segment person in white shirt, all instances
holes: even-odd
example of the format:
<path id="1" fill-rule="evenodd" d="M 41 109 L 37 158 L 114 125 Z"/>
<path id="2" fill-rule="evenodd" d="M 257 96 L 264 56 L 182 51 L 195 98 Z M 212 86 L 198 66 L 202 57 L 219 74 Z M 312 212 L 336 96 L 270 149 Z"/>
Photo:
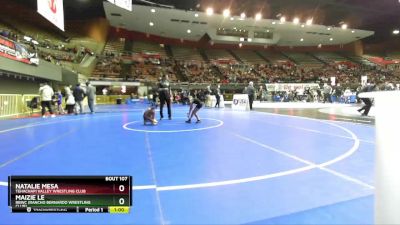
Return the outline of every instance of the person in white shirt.
<path id="1" fill-rule="evenodd" d="M 103 88 L 102 91 L 103 95 L 107 95 L 108 91 L 107 88 Z"/>
<path id="2" fill-rule="evenodd" d="M 65 93 L 66 105 L 67 113 L 70 114 L 74 113 L 75 101 L 75 99 L 72 92 L 71 88 L 72 86 L 70 85 L 65 87 Z"/>
<path id="3" fill-rule="evenodd" d="M 54 94 L 54 92 L 52 88 L 46 83 L 43 84 L 42 83 L 40 89 L 39 87 L 39 92 L 41 100 L 41 105 L 42 111 L 41 111 L 43 119 L 44 118 L 46 118 L 46 107 L 47 107 L 51 115 L 51 117 L 55 117 L 55 114 L 54 116 L 52 108 L 51 104 L 52 98 Z"/>

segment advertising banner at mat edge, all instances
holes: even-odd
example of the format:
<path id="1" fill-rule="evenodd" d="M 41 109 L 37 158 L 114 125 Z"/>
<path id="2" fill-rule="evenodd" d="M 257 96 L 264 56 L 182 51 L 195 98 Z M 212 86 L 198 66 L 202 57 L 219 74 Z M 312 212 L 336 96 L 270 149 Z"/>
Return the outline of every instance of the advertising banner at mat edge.
<path id="1" fill-rule="evenodd" d="M 232 104 L 232 110 L 245 111 L 251 110 L 250 109 L 249 102 L 249 98 L 247 94 L 234 94 Z"/>

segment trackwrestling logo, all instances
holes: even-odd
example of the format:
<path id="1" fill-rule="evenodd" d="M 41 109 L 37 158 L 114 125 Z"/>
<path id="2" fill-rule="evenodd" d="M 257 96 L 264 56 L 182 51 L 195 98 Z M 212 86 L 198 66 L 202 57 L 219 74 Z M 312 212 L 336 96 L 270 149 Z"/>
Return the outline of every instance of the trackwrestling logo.
<path id="1" fill-rule="evenodd" d="M 241 104 L 239 105 L 247 104 L 247 100 L 245 99 L 233 99 L 233 103 L 234 105 L 238 105 Z"/>

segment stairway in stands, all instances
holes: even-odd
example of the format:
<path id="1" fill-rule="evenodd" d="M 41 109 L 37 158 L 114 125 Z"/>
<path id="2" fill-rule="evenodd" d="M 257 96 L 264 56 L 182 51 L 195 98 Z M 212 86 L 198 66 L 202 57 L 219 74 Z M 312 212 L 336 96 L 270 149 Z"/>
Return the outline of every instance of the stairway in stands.
<path id="1" fill-rule="evenodd" d="M 313 54 L 309 52 L 305 53 L 310 56 L 320 62 L 324 65 L 328 65 L 329 64 L 325 61 L 319 58 Z"/>
<path id="2" fill-rule="evenodd" d="M 131 40 L 126 40 L 124 44 L 124 51 L 128 52 L 132 52 L 133 46 L 133 41 Z"/>
<path id="3" fill-rule="evenodd" d="M 280 52 L 282 56 L 283 55 L 284 56 L 291 61 L 297 65 L 300 64 L 298 62 L 291 57 L 285 53 L 284 52 Z"/>
<path id="4" fill-rule="evenodd" d="M 264 62 L 268 62 L 266 63 L 271 64 L 271 61 L 259 52 L 258 51 L 254 51 L 258 56 L 264 60 L 266 61 Z"/>
<path id="5" fill-rule="evenodd" d="M 170 45 L 165 45 L 164 48 L 167 55 L 170 60 L 172 60 L 173 64 L 173 66 L 172 67 L 178 80 L 181 81 L 185 82 L 188 81 L 188 78 L 185 71 L 184 67 L 179 64 L 178 60 L 175 59 L 174 56 L 172 49 Z"/>
<path id="6" fill-rule="evenodd" d="M 205 49 L 200 49 L 198 50 L 200 54 L 205 62 L 209 63 L 210 61 L 207 55 L 204 50 Z"/>
<path id="7" fill-rule="evenodd" d="M 187 82 L 189 80 L 186 74 L 184 67 L 177 62 L 179 61 L 174 61 L 173 69 L 178 80 L 180 81 Z"/>
<path id="8" fill-rule="evenodd" d="M 121 68 L 120 77 L 121 77 L 125 80 L 126 80 L 131 77 L 132 64 L 130 63 L 123 63 L 123 61 L 121 61 Z M 123 51 L 124 50 L 126 52 L 132 52 L 133 46 L 133 41 L 131 40 L 125 40 L 124 45 Z"/>
<path id="9" fill-rule="evenodd" d="M 173 51 L 172 50 L 170 45 L 165 45 L 164 48 L 166 53 L 168 57 L 168 58 L 173 59 L 174 59 Z"/>
<path id="10" fill-rule="evenodd" d="M 243 63 L 243 60 L 230 49 L 226 50 L 232 55 L 237 62 Z"/>
<path id="11" fill-rule="evenodd" d="M 223 80 L 224 79 L 224 75 L 223 74 L 220 70 L 218 66 L 214 65 L 211 65 L 211 71 L 213 75 L 218 77 L 221 79 L 219 80 Z"/>

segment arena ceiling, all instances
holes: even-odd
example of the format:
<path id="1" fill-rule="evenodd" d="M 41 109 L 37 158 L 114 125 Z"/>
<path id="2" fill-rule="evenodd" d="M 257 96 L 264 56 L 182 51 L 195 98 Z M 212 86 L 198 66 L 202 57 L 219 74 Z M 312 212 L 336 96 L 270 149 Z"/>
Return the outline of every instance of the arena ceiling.
<path id="1" fill-rule="evenodd" d="M 173 6 L 178 9 L 203 11 L 208 7 L 213 7 L 215 11 L 221 13 L 223 9 L 229 7 L 232 13 L 238 15 L 242 12 L 246 12 L 247 15 L 253 15 L 257 12 L 262 12 L 263 18 L 276 19 L 279 14 L 284 15 L 289 19 L 296 17 L 303 19 L 313 16 L 314 23 L 329 26 L 338 26 L 339 23 L 344 22 L 348 23 L 350 28 L 376 31 L 375 35 L 367 40 L 377 42 L 392 38 L 399 38 L 393 37 L 392 30 L 400 28 L 400 2 L 397 0 L 149 0 L 152 2 Z M 104 17 L 103 0 L 64 0 L 65 8 L 65 14 L 66 20 L 71 20 L 98 17 Z M 36 0 L 13 0 L 13 2 L 17 2 L 36 10 Z M 136 4 L 142 2 L 142 0 L 132 0 Z M 11 0 L 0 0 L 5 3 Z"/>
<path id="2" fill-rule="evenodd" d="M 188 40 L 196 42 L 201 40 L 205 35 L 209 38 L 211 43 L 226 44 L 259 45 L 268 46 L 274 45 L 281 46 L 294 46 L 343 45 L 371 36 L 375 32 L 356 29 L 343 29 L 340 27 L 327 26 L 314 24 L 305 24 L 305 20 L 296 24 L 290 21 L 282 22 L 277 19 L 264 19 L 256 20 L 252 17 L 243 18 L 234 15 L 225 17 L 220 14 L 207 15 L 206 13 L 199 11 L 189 11 L 151 6 L 133 5 L 132 12 L 121 8 L 108 2 L 104 2 L 106 17 L 113 27 L 124 28 L 125 30 L 139 32 L 168 38 L 177 39 Z"/>
<path id="3" fill-rule="evenodd" d="M 375 35 L 367 39 L 368 41 L 377 42 L 393 38 L 392 30 L 396 29 L 400 29 L 400 0 L 153 0 L 156 2 L 173 5 L 180 9 L 191 10 L 204 10 L 208 7 L 212 7 L 218 12 L 222 12 L 222 10 L 229 7 L 233 13 L 238 15 L 242 12 L 252 15 L 258 12 L 262 13 L 264 18 L 275 19 L 280 14 L 290 18 L 296 17 L 305 18 L 312 15 L 316 24 L 320 24 L 328 26 L 337 25 L 341 22 L 347 22 L 351 28 L 370 30 L 375 31 Z"/>

